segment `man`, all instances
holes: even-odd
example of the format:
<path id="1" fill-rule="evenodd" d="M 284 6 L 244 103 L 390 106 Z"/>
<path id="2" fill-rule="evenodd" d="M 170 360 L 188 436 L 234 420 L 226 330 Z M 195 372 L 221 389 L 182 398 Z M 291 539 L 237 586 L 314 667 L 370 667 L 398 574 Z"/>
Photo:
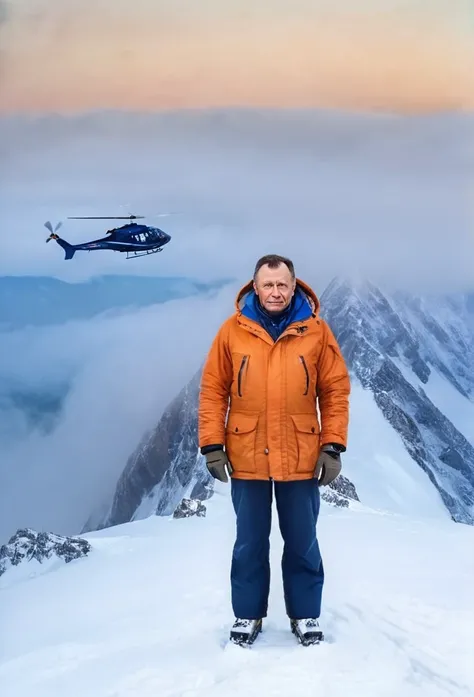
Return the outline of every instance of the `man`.
<path id="1" fill-rule="evenodd" d="M 230 637 L 237 643 L 252 643 L 262 628 L 262 619 L 266 617 L 270 582 L 269 543 L 273 490 L 275 495 L 280 528 L 284 543 L 282 570 L 285 602 L 291 629 L 302 644 L 318 643 L 323 637 L 319 624 L 324 573 L 316 532 L 320 501 L 319 487 L 329 484 L 341 472 L 340 453 L 347 449 L 349 375 L 338 344 L 328 325 L 319 315 L 319 301 L 312 289 L 295 276 L 293 262 L 278 255 L 268 255 L 257 261 L 253 279 L 238 292 L 235 313 L 224 322 L 213 342 L 203 369 L 199 401 L 199 446 L 212 476 L 226 483 L 231 474 L 231 494 L 236 516 L 236 535 L 231 568 L 232 605 L 236 619 Z"/>

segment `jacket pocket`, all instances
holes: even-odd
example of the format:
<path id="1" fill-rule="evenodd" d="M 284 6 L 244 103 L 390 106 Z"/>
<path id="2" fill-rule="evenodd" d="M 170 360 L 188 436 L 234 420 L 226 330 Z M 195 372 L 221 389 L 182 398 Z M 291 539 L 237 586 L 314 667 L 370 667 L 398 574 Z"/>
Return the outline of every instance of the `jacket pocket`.
<path id="1" fill-rule="evenodd" d="M 238 472 L 244 472 L 255 473 L 256 470 L 255 457 L 257 430 L 259 415 L 235 412 L 230 412 L 226 426 L 226 452 L 233 468 Z"/>
<path id="2" fill-rule="evenodd" d="M 245 369 L 248 362 L 248 355 L 244 355 L 241 360 L 237 378 L 237 384 L 238 396 L 241 397 L 243 396 L 242 389 L 243 378 Z"/>
<path id="3" fill-rule="evenodd" d="M 233 396 L 241 398 L 244 396 L 246 378 L 248 370 L 250 355 L 240 352 L 232 352 L 233 378 L 232 390 Z"/>
<path id="4" fill-rule="evenodd" d="M 295 464 L 297 472 L 314 472 L 320 446 L 320 426 L 316 414 L 297 414 L 291 416 L 294 428 L 294 434 L 296 445 L 296 462 Z"/>
<path id="5" fill-rule="evenodd" d="M 305 359 L 303 355 L 300 355 L 299 358 L 304 370 L 305 380 L 305 386 L 303 394 L 307 395 L 309 390 L 309 386 L 310 380 L 308 368 Z"/>

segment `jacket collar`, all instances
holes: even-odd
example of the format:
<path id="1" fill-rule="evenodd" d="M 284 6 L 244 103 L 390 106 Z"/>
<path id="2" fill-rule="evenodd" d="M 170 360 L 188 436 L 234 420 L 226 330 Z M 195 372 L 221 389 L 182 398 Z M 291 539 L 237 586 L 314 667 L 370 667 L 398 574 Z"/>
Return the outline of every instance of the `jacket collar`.
<path id="1" fill-rule="evenodd" d="M 320 309 L 320 303 L 318 298 L 312 288 L 300 279 L 296 277 L 296 288 L 295 295 L 298 290 L 303 292 L 314 316 L 318 316 Z M 251 280 L 241 287 L 241 288 L 237 294 L 235 301 L 235 308 L 238 313 L 242 312 L 249 294 L 254 293 L 253 288 L 253 281 Z"/>
<path id="2" fill-rule="evenodd" d="M 319 324 L 319 319 L 313 323 L 314 318 L 318 318 L 320 303 L 314 291 L 300 279 L 296 279 L 296 286 L 294 298 L 288 309 L 287 314 L 283 313 L 276 322 L 271 322 L 270 317 L 261 306 L 253 289 L 252 280 L 242 287 L 236 297 L 237 320 L 243 328 L 271 343 L 283 336 L 288 334 L 303 335 L 315 328 L 315 323 Z"/>

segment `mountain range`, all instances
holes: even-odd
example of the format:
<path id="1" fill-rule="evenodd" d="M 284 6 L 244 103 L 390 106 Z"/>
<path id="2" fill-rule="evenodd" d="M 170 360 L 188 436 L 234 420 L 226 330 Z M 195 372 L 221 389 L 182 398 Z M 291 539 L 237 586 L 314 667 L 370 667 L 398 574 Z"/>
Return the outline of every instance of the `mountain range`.
<path id="1" fill-rule="evenodd" d="M 474 525 L 474 295 L 460 293 L 447 296 L 416 296 L 402 292 L 384 292 L 369 281 L 353 282 L 335 278 L 321 295 L 321 313 L 335 333 L 347 362 L 352 382 L 351 415 L 348 452 L 343 455 L 343 475 L 323 494 L 328 502 L 344 506 L 363 504 L 381 510 L 449 518 L 458 523 Z M 212 495 L 214 483 L 209 478 L 197 445 L 197 410 L 200 375 L 199 370 L 163 413 L 155 429 L 147 433 L 127 461 L 106 514 L 99 517 L 92 514 L 83 531 L 120 524 L 150 516 L 171 514 L 184 496 L 205 499 Z"/>
<path id="2" fill-rule="evenodd" d="M 87 319 L 106 312 L 124 311 L 181 298 L 193 296 L 222 287 L 228 280 L 205 283 L 185 277 L 176 277 L 108 275 L 73 283 L 50 277 L 26 276 L 0 276 L 0 330 L 15 330 L 27 326 L 55 325 L 70 321 Z"/>

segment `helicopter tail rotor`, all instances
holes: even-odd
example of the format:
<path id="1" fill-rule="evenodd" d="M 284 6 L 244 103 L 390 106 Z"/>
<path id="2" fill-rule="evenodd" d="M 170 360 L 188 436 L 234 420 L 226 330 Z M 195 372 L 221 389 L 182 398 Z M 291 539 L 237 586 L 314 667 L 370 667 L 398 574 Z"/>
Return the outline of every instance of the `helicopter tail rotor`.
<path id="1" fill-rule="evenodd" d="M 50 221 L 45 221 L 44 226 L 50 231 L 50 235 L 46 240 L 48 243 L 51 239 L 55 239 L 59 238 L 56 232 L 62 225 L 62 221 L 58 222 L 54 228 L 54 230 Z"/>

